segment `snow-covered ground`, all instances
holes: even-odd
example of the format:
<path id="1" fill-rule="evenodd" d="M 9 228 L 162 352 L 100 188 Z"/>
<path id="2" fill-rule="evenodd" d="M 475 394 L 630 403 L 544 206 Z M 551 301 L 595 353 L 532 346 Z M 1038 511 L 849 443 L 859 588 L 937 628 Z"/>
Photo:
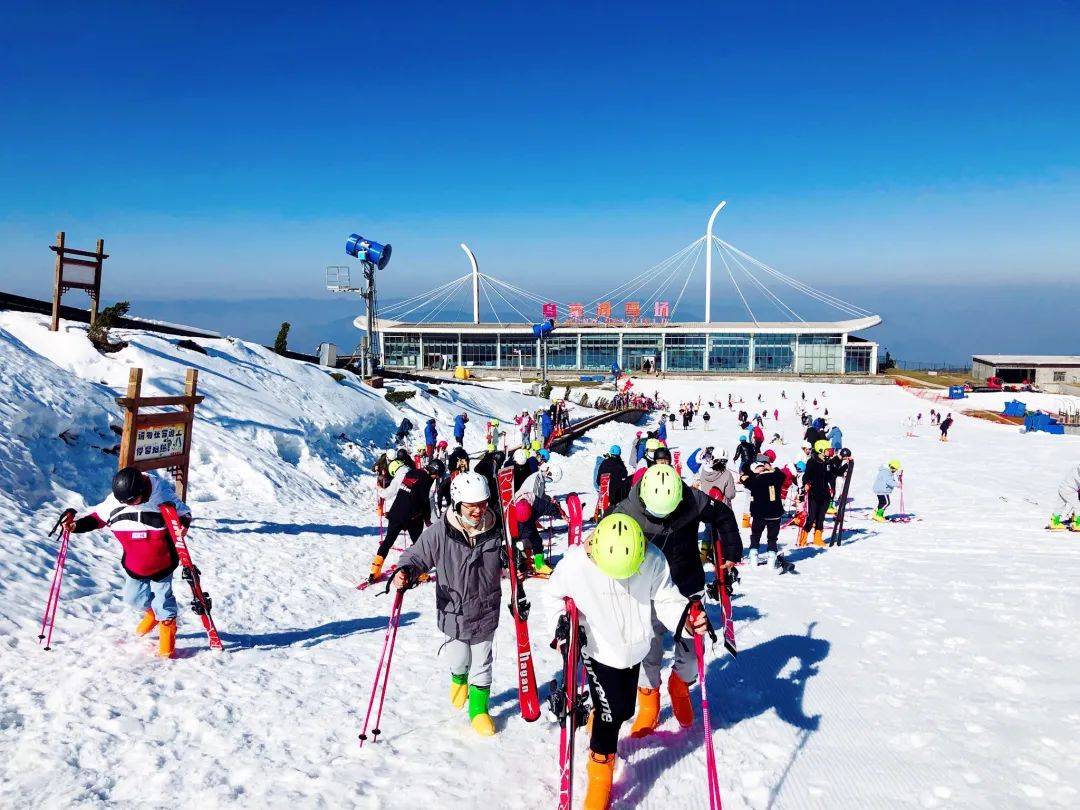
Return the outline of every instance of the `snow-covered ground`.
<path id="1" fill-rule="evenodd" d="M 357 592 L 378 539 L 368 467 L 402 416 L 437 416 L 443 433 L 461 408 L 473 415 L 465 445 L 480 448 L 483 422 L 541 404 L 514 391 L 448 384 L 421 387 L 400 409 L 351 379 L 338 383 L 324 371 L 235 340 L 202 340 L 207 356 L 176 348 L 174 339 L 127 332 L 131 347 L 105 358 L 88 346 L 83 327 L 67 324 L 54 336 L 41 317 L 0 312 L 0 734 L 0 807 L 136 806 L 550 808 L 556 804 L 558 730 L 544 719 L 530 726 L 517 715 L 512 626 L 499 628 L 493 704 L 498 735 L 481 739 L 449 704 L 430 585 L 407 595 L 379 743 L 359 749 L 356 738 L 384 632 L 390 599 L 373 588 Z M 670 401 L 740 395 L 752 412 L 761 393 L 769 410 L 780 409 L 781 460 L 794 460 L 802 432 L 792 406 L 803 390 L 841 426 L 857 460 L 847 544 L 837 549 L 792 549 L 794 528 L 782 534 L 797 574 L 745 570 L 734 608 L 741 656 L 713 655 L 708 676 L 721 788 L 727 808 L 1075 807 L 1080 799 L 1080 654 L 1072 638 L 1080 611 L 1080 535 L 1043 532 L 1058 480 L 1080 460 L 1080 439 L 1033 434 L 960 416 L 946 445 L 928 425 L 914 438 L 905 437 L 904 420 L 929 406 L 898 388 L 752 381 L 663 381 L 644 384 Z M 191 547 L 213 601 L 226 652 L 212 655 L 193 615 L 183 613 L 178 659 L 164 663 L 153 656 L 153 641 L 132 638 L 133 615 L 119 602 L 118 545 L 102 533 L 73 537 L 52 653 L 41 650 L 36 638 L 57 545 L 43 534 L 65 505 L 80 509 L 104 495 L 116 460 L 100 450 L 115 445 L 116 397 L 131 366 L 144 367 L 148 393 L 178 393 L 186 366 L 199 368 L 204 401 L 194 432 Z M 706 807 L 701 727 L 681 733 L 665 702 L 661 731 L 649 739 L 623 743 L 615 797 L 619 807 Z M 628 448 L 635 427 L 607 424 L 576 445 L 556 492 L 580 491 L 591 513 L 593 457 L 615 441 Z M 895 456 L 904 462 L 906 508 L 918 518 L 908 524 L 872 524 L 870 486 L 878 465 Z M 540 581 L 528 582 L 538 677 L 545 684 L 558 666 L 547 645 L 553 604 Z M 726 408 L 712 410 L 711 430 L 672 431 L 669 442 L 685 454 L 708 443 L 733 449 L 737 426 Z"/>

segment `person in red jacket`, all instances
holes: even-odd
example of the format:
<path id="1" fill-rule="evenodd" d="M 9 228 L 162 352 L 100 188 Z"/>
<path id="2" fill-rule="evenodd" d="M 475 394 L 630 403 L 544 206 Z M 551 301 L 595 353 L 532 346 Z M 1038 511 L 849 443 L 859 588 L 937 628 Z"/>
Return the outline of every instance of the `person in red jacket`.
<path id="1" fill-rule="evenodd" d="M 172 657 L 175 648 L 177 605 L 172 586 L 172 576 L 179 563 L 177 553 L 160 511 L 162 504 L 174 504 L 184 529 L 191 523 L 190 509 L 178 499 L 170 483 L 163 479 L 149 476 L 133 467 L 125 467 L 113 477 L 111 496 L 78 520 L 73 509 L 65 512 L 63 524 L 73 533 L 78 534 L 108 527 L 123 548 L 121 563 L 128 577 L 123 590 L 124 601 L 144 614 L 135 630 L 136 635 L 145 636 L 159 624 L 159 656 Z"/>

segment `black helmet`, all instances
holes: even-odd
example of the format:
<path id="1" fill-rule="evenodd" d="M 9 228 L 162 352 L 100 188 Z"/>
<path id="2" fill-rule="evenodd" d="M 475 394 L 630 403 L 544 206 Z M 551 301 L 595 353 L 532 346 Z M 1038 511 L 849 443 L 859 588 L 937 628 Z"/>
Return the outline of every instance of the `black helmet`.
<path id="1" fill-rule="evenodd" d="M 842 448 L 839 453 L 840 458 L 850 458 L 852 454 L 849 448 Z"/>
<path id="2" fill-rule="evenodd" d="M 666 447 L 662 446 L 656 449 L 653 454 L 653 463 L 665 463 L 671 465 L 672 457 L 670 450 Z"/>
<path id="3" fill-rule="evenodd" d="M 149 479 L 133 466 L 129 466 L 118 471 L 112 480 L 112 491 L 115 498 L 122 503 L 131 504 L 138 499 L 148 497 L 151 489 Z"/>

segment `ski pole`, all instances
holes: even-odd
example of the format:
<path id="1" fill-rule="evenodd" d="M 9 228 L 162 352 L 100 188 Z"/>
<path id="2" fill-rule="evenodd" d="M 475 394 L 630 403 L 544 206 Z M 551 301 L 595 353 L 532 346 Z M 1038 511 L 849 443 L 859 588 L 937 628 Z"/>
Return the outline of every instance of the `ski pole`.
<path id="1" fill-rule="evenodd" d="M 703 635 L 694 635 L 694 642 L 701 696 L 703 722 L 706 750 L 706 759 L 709 795 L 709 810 L 722 810 L 721 798 L 712 733 L 706 681 L 705 649 L 705 641 Z M 694 620 L 704 612 L 700 600 L 695 599 L 690 606 L 689 615 Z M 715 642 L 715 634 L 710 625 L 709 632 Z"/>
<path id="2" fill-rule="evenodd" d="M 389 674 L 389 663 L 388 652 L 392 658 L 393 643 L 396 639 L 396 634 L 404 591 L 398 590 L 390 614 L 381 654 L 377 668 L 362 731 L 359 736 L 361 748 L 367 739 L 367 731 L 376 694 L 379 690 L 380 680 L 383 684 L 382 698 L 385 699 L 386 680 Z M 382 731 L 378 728 L 382 710 L 382 701 L 381 699 L 376 720 L 376 727 L 372 729 L 372 739 L 376 742 L 378 734 Z"/>
<path id="3" fill-rule="evenodd" d="M 65 526 L 61 533 L 61 539 L 55 565 L 53 577 L 41 629 L 39 633 L 39 642 L 45 640 L 45 651 L 51 650 L 51 643 L 61 590 L 64 569 L 69 546 L 70 530 Z M 49 536 L 56 530 L 55 525 Z"/>

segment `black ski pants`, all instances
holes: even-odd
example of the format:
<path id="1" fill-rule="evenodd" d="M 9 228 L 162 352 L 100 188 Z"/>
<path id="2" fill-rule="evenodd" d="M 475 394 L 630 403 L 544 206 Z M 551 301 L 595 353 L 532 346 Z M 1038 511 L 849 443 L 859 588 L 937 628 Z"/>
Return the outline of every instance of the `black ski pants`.
<path id="1" fill-rule="evenodd" d="M 830 497 L 826 494 L 819 495 L 814 493 L 809 493 L 807 500 L 807 518 L 803 528 L 807 531 L 824 529 L 825 518 L 830 502 Z"/>
<path id="2" fill-rule="evenodd" d="M 616 753 L 620 728 L 627 721 L 632 719 L 635 712 L 640 663 L 626 669 L 613 668 L 592 659 L 583 652 L 582 658 L 587 674 L 594 712 L 590 748 L 596 754 L 607 755 Z"/>
<path id="3" fill-rule="evenodd" d="M 767 547 L 768 551 L 773 552 L 777 551 L 777 547 L 781 521 L 780 518 L 772 519 L 768 519 L 760 517 L 752 517 L 750 540 L 750 547 L 756 552 L 759 548 L 761 535 L 765 531 L 767 538 Z"/>
<path id="4" fill-rule="evenodd" d="M 887 495 L 877 494 L 878 505 L 878 509 L 883 509 L 889 506 L 891 502 L 891 498 Z"/>
<path id="5" fill-rule="evenodd" d="M 422 516 L 418 514 L 404 522 L 389 520 L 386 533 L 377 550 L 377 555 L 385 559 L 402 530 L 406 530 L 414 544 L 425 528 L 424 520 Z"/>

